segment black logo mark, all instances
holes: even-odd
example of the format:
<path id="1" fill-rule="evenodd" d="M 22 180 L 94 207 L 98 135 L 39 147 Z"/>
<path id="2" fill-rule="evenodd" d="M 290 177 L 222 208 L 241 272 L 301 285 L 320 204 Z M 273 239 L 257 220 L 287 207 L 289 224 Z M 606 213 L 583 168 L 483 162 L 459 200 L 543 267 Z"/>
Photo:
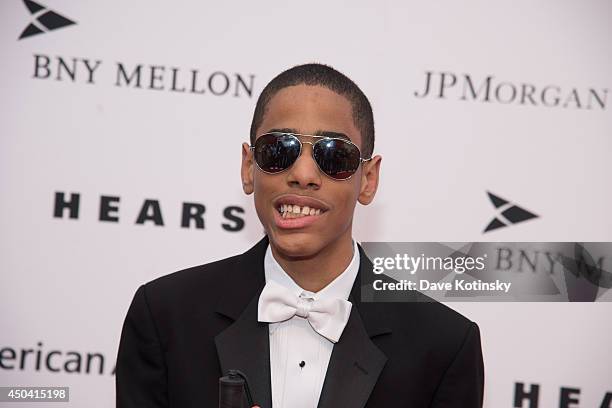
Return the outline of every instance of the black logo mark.
<path id="1" fill-rule="evenodd" d="M 491 221 L 482 233 L 507 226 L 510 224 L 514 224 L 538 217 L 538 216 L 516 205 L 489 192 L 487 193 L 492 203 L 499 212 Z"/>
<path id="2" fill-rule="evenodd" d="M 24 30 L 20 35 L 19 40 L 35 35 L 67 26 L 75 24 L 77 23 L 31 0 L 24 0 L 24 3 L 32 15 L 34 19 Z"/>

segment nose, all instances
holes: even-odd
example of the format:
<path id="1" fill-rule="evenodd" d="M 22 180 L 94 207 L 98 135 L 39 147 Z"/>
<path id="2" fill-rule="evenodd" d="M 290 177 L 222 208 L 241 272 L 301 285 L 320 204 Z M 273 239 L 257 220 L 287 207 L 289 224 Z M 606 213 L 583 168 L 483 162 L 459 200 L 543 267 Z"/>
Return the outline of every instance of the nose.
<path id="1" fill-rule="evenodd" d="M 312 145 L 309 143 L 302 143 L 302 152 L 296 161 L 289 169 L 287 176 L 287 181 L 290 186 L 305 189 L 319 190 L 322 180 L 322 176 L 317 165 L 312 156 Z"/>

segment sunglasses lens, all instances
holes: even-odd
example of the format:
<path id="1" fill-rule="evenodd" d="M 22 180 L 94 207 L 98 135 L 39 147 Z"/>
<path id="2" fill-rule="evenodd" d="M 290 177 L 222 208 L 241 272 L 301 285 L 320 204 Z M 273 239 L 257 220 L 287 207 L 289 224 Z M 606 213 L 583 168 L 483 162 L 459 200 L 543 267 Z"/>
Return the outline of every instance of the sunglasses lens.
<path id="1" fill-rule="evenodd" d="M 264 171 L 270 173 L 276 173 L 285 170 L 293 164 L 299 156 L 300 152 L 300 145 L 299 141 L 295 136 L 288 134 L 279 134 L 269 133 L 261 136 L 256 140 L 254 150 L 254 158 L 259 167 Z"/>
<path id="2" fill-rule="evenodd" d="M 356 145 L 340 139 L 322 139 L 314 145 L 313 152 L 314 157 L 321 170 L 331 177 L 339 180 L 346 179 L 356 172 L 360 164 L 360 152 Z"/>

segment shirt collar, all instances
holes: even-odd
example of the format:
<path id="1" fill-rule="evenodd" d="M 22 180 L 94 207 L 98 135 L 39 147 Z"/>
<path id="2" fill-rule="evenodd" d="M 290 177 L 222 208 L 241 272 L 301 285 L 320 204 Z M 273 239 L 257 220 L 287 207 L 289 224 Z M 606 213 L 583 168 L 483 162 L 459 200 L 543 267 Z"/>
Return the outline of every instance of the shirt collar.
<path id="1" fill-rule="evenodd" d="M 339 298 L 347 301 L 359 270 L 360 262 L 359 252 L 356 241 L 353 239 L 353 256 L 349 264 L 345 270 L 331 282 L 321 290 L 315 293 L 305 290 L 298 285 L 282 268 L 273 255 L 269 244 L 264 259 L 265 282 L 272 280 L 290 290 L 297 296 L 304 294 L 312 296 L 315 300 L 320 299 L 330 299 Z"/>

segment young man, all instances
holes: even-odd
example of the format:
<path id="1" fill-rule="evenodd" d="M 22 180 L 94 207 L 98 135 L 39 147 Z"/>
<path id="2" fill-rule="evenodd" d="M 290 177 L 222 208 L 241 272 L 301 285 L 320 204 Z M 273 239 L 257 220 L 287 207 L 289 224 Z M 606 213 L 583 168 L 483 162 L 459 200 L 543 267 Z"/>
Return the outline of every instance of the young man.
<path id="1" fill-rule="evenodd" d="M 372 111 L 366 96 L 348 77 L 325 65 L 309 64 L 291 68 L 270 81 L 258 99 L 251 128 L 251 145 L 242 145 L 242 180 L 244 193 L 253 194 L 256 210 L 267 236 L 244 254 L 166 276 L 139 287 L 129 309 L 122 333 L 116 370 L 117 407 L 218 407 L 218 379 L 229 369 L 239 369 L 248 376 L 254 401 L 263 408 L 481 407 L 483 395 L 483 366 L 478 326 L 440 303 L 362 303 L 360 293 L 364 271 L 373 266 L 352 238 L 352 222 L 356 202 L 366 205 L 372 202 L 378 185 L 381 156 L 372 156 L 375 138 Z"/>

